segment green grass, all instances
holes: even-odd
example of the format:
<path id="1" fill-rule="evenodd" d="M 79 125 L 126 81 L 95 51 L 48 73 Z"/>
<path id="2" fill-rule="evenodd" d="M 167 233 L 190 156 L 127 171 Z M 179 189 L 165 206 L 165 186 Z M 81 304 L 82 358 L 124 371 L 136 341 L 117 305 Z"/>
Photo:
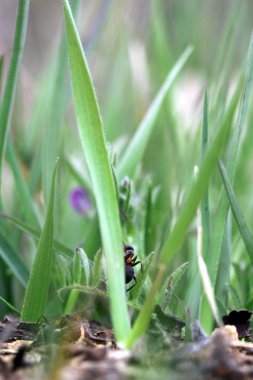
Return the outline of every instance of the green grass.
<path id="1" fill-rule="evenodd" d="M 118 166 L 118 175 L 121 180 L 125 176 L 134 177 L 134 174 L 137 169 L 138 165 L 141 160 L 143 156 L 149 140 L 155 127 L 155 123 L 157 118 L 158 113 L 163 103 L 166 98 L 167 93 L 172 86 L 176 78 L 185 64 L 193 49 L 189 46 L 178 60 L 174 66 L 169 72 L 161 88 L 152 103 L 140 124 L 138 127 L 136 132 L 132 139 L 126 148 Z"/>
<path id="2" fill-rule="evenodd" d="M 25 41 L 28 18 L 29 6 L 29 0 L 20 0 L 19 5 L 16 23 L 16 27 L 13 45 L 13 49 L 9 68 L 8 75 L 0 110 L 0 177 L 0 182 L 2 178 L 2 171 L 5 152 L 8 134 L 9 126 L 10 128 L 11 117 L 14 101 L 17 83 L 22 56 Z"/>
<path id="3" fill-rule="evenodd" d="M 73 19 L 68 1 L 64 1 L 64 7 L 66 31 L 67 42 L 73 95 L 77 121 L 81 141 L 91 177 L 97 208 L 99 218 L 101 235 L 103 243 L 103 247 L 106 258 L 108 283 L 111 302 L 111 314 L 116 336 L 119 341 L 124 341 L 129 333 L 130 323 L 127 311 L 125 297 L 123 267 L 123 257 L 120 253 L 122 249 L 122 238 L 114 180 L 110 162 L 105 143 L 102 120 L 87 64 L 79 37 Z M 111 270 L 114 266 L 116 270 Z"/>
<path id="4" fill-rule="evenodd" d="M 59 16 L 63 22 L 59 42 L 54 31 L 49 37 L 54 43 L 53 53 L 43 50 L 46 63 L 33 69 L 37 74 L 33 102 L 31 106 L 23 89 L 24 72 L 30 69 L 26 59 L 35 53 L 27 50 L 20 77 L 20 68 L 26 32 L 29 2 L 19 1 L 15 34 L 9 67 L 4 51 L 0 59 L 1 106 L 0 111 L 0 181 L 1 185 L 0 240 L 0 317 L 10 309 L 21 314 L 23 321 L 38 321 L 43 315 L 50 319 L 92 306 L 91 317 L 113 327 L 118 342 L 130 349 L 149 332 L 150 322 L 158 319 L 157 310 L 186 321 L 186 339 L 190 338 L 189 324 L 197 318 L 209 334 L 220 321 L 222 314 L 232 308 L 253 308 L 252 288 L 253 232 L 252 216 L 253 204 L 251 179 L 252 165 L 252 119 L 253 43 L 251 37 L 246 60 L 247 46 L 251 27 L 250 12 L 252 5 L 224 5 L 224 16 L 221 21 L 219 10 L 213 10 L 215 28 L 208 20 L 207 7 L 199 7 L 197 3 L 174 2 L 170 7 L 160 0 L 147 2 L 144 14 L 149 24 L 141 24 L 133 12 L 132 25 L 124 22 L 129 10 L 124 4 L 115 2 L 82 4 L 74 2 L 71 10 L 68 0 L 63 0 Z M 135 268 L 137 285 L 129 292 L 124 291 L 134 283 L 125 284 L 123 241 L 134 246 L 135 254 L 143 263 L 143 272 L 138 264 Z M 69 199 L 70 192 L 77 187 L 85 188 L 91 204 L 90 210 L 81 212 L 71 206 Z M 55 158 L 60 157 L 56 180 Z M 131 25 L 139 26 L 134 34 Z"/>
<path id="5" fill-rule="evenodd" d="M 55 188 L 56 176 L 58 161 L 56 162 L 51 184 L 50 198 L 45 222 L 38 245 L 37 251 L 34 260 L 25 294 L 24 300 L 21 313 L 21 321 L 37 322 L 44 314 L 48 298 L 53 251 L 54 221 L 54 210 Z"/>
<path id="6" fill-rule="evenodd" d="M 151 318 L 151 316 L 156 300 L 156 296 L 168 273 L 168 268 L 172 258 L 182 244 L 188 229 L 196 212 L 198 206 L 207 189 L 209 178 L 213 170 L 215 164 L 225 136 L 226 136 L 227 130 L 231 123 L 237 103 L 239 97 L 235 96 L 224 120 L 211 144 L 201 165 L 197 179 L 192 184 L 189 189 L 183 206 L 176 222 L 172 230 L 168 236 L 161 250 L 158 260 L 156 274 L 150 291 L 138 317 L 127 343 L 128 347 L 131 347 L 135 340 L 144 333 Z"/>

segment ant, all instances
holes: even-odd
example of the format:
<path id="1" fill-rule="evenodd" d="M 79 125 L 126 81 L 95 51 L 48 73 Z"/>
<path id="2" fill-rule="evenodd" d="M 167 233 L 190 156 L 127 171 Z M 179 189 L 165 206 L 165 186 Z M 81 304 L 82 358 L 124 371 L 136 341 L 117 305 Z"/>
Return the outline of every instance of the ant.
<path id="1" fill-rule="evenodd" d="M 125 283 L 128 284 L 133 279 L 135 282 L 131 287 L 126 290 L 127 292 L 131 290 L 137 283 L 137 278 L 136 280 L 134 269 L 133 267 L 139 264 L 141 264 L 141 271 L 143 271 L 142 261 L 135 261 L 137 260 L 137 256 L 134 256 L 134 250 L 133 246 L 123 243 L 124 252 L 125 268 Z"/>

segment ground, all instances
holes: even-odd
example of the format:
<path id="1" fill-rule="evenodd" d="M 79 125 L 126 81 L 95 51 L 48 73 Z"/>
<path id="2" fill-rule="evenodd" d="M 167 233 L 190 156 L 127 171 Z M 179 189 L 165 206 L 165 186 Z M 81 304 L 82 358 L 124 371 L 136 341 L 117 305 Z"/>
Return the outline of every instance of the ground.
<path id="1" fill-rule="evenodd" d="M 0 324 L 0 379 L 38 379 L 42 378 L 68 380 L 89 379 L 136 379 L 143 375 L 147 379 L 166 379 L 169 373 L 171 379 L 241 379 L 253 379 L 253 344 L 249 341 L 245 341 L 251 339 L 249 324 L 250 312 L 244 311 L 239 314 L 235 311 L 226 316 L 228 321 L 237 323 L 237 325 L 228 325 L 215 329 L 210 337 L 206 336 L 197 321 L 192 326 L 192 342 L 184 343 L 175 332 L 175 327 L 181 328 L 180 321 L 166 337 L 161 327 L 157 328 L 157 324 L 153 324 L 150 329 L 149 337 L 144 337 L 133 351 L 129 352 L 118 347 L 115 341 L 113 331 L 95 322 L 85 320 L 78 314 L 68 315 L 52 323 L 44 320 L 38 323 L 24 323 L 11 316 L 6 317 Z M 156 339 L 159 343 L 159 348 L 152 352 Z"/>

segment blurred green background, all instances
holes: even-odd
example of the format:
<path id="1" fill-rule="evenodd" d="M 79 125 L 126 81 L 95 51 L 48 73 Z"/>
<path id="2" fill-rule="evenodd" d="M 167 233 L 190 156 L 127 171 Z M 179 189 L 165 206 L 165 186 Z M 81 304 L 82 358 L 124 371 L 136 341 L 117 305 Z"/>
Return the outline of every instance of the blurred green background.
<path id="1" fill-rule="evenodd" d="M 204 91 L 208 86 L 211 106 L 210 130 L 217 120 L 227 97 L 244 64 L 252 27 L 253 1 L 227 0 L 176 0 L 172 1 L 150 0 L 121 1 L 105 0 L 79 1 L 78 24 L 101 110 L 109 150 L 116 161 L 133 134 L 172 66 L 188 45 L 193 45 L 194 51 L 175 84 L 159 114 L 156 126 L 134 185 L 132 225 L 126 227 L 125 234 L 130 243 L 134 243 L 141 258 L 159 247 L 162 233 L 168 229 L 181 204 L 185 189 L 193 177 L 193 167 L 200 161 L 200 129 Z M 57 199 L 56 238 L 72 249 L 83 244 L 89 258 L 93 258 L 100 245 L 96 213 L 94 206 L 89 214 L 81 216 L 74 211 L 69 202 L 70 191 L 77 186 L 88 186 L 89 179 L 76 128 L 67 68 L 67 54 L 60 40 L 64 41 L 63 24 L 63 13 L 61 1 L 49 1 L 31 0 L 27 35 L 14 108 L 10 128 L 10 132 L 21 173 L 28 184 L 40 223 L 44 220 L 53 165 L 57 156 L 61 158 L 58 183 Z M 252 214 L 253 201 L 249 178 L 252 172 L 251 132 L 249 130 L 241 152 L 235 185 L 238 197 L 248 223 L 253 227 Z M 0 53 L 4 59 L 3 89 L 10 58 L 18 1 L 2 0 L 0 4 Z M 5 212 L 16 216 L 33 226 L 34 220 L 25 209 L 8 158 L 4 166 L 3 196 Z M 6 222 L 5 229 L 8 238 L 30 268 L 34 252 L 34 242 L 26 235 L 21 234 Z M 153 228 L 149 243 L 144 244 L 141 227 L 143 222 L 142 212 L 147 194 L 146 190 L 151 180 L 154 202 L 151 224 Z M 190 255 L 191 245 L 196 243 L 191 230 L 188 238 L 179 256 L 175 257 L 174 268 Z M 212 182 L 213 192 L 210 200 L 211 210 L 215 210 L 219 182 L 215 175 Z M 20 306 L 20 298 L 5 287 L 7 283 L 2 286 L 3 295 Z M 236 232 L 233 241 L 236 247 L 241 243 Z M 241 246 L 236 261 L 240 260 Z M 219 107 L 213 106 L 219 98 Z M 250 110 L 250 121 L 253 116 Z"/>

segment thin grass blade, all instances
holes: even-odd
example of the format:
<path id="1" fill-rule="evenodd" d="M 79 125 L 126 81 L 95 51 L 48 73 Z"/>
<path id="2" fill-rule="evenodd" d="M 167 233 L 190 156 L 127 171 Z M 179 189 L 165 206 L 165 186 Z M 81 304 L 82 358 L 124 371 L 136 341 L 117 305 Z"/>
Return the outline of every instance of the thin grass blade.
<path id="1" fill-rule="evenodd" d="M 1 300 L 10 311 L 15 313 L 20 316 L 21 312 L 14 306 L 11 304 L 6 300 L 2 297 L 0 295 L 0 302 Z"/>
<path id="2" fill-rule="evenodd" d="M 253 35 L 252 33 L 248 54 L 247 64 L 245 78 L 245 85 L 241 102 L 235 129 L 233 133 L 232 139 L 227 159 L 226 160 L 227 172 L 233 187 L 235 175 L 237 158 L 241 139 L 242 129 L 245 124 L 249 103 L 249 99 L 251 95 L 253 76 Z M 221 248 L 225 226 L 228 209 L 228 200 L 226 194 L 224 193 L 221 199 L 218 210 L 219 210 L 215 224 L 215 231 L 213 232 L 216 238 L 212 240 L 212 243 L 210 247 L 209 261 L 208 266 L 210 269 L 210 275 L 212 283 L 215 284 L 216 280 L 218 267 Z"/>
<path id="3" fill-rule="evenodd" d="M 39 240 L 41 236 L 41 231 L 34 228 L 28 224 L 15 217 L 13 217 L 7 214 L 0 212 L 0 217 L 4 218 L 8 220 L 12 223 L 19 229 L 24 232 L 33 237 L 34 239 Z M 55 250 L 60 252 L 65 256 L 72 259 L 74 254 L 72 249 L 67 247 L 63 244 L 56 240 L 53 240 L 53 246 Z"/>
<path id="4" fill-rule="evenodd" d="M 188 268 L 190 262 L 186 262 L 182 264 L 168 277 L 167 283 L 165 286 L 165 290 L 163 293 L 162 301 L 160 302 L 161 308 L 164 312 L 166 312 L 166 308 L 169 307 L 171 302 L 173 293 L 174 293 L 175 289 L 180 281 L 185 272 Z"/>
<path id="5" fill-rule="evenodd" d="M 33 200 L 32 199 L 30 191 L 24 179 L 19 166 L 15 150 L 12 143 L 9 138 L 7 145 L 7 157 L 13 173 L 15 179 L 16 185 L 16 191 L 18 195 L 22 209 L 26 217 L 27 223 L 33 224 L 36 228 L 40 228 L 40 224 L 36 209 L 35 209 Z"/>
<path id="6" fill-rule="evenodd" d="M 236 289 L 231 285 L 229 287 L 228 285 L 228 290 L 230 294 L 233 301 L 233 307 L 237 309 L 237 310 L 243 308 L 243 307 L 242 303 L 241 298 Z"/>
<path id="7" fill-rule="evenodd" d="M 208 187 L 205 195 L 201 203 L 201 214 L 202 232 L 203 240 L 202 245 L 203 249 L 204 257 L 206 257 L 210 236 L 209 217 L 209 200 Z M 203 115 L 202 134 L 202 138 L 201 155 L 202 159 L 204 158 L 208 147 L 208 94 L 206 90 L 205 92 L 203 110 Z"/>
<path id="8" fill-rule="evenodd" d="M 60 142 L 60 133 L 69 94 L 69 89 L 66 85 L 67 59 L 66 42 L 63 33 L 62 38 L 55 60 L 55 64 L 53 68 L 52 82 L 49 93 L 47 91 L 47 97 L 50 97 L 50 106 L 48 110 L 44 136 L 43 147 L 42 174 L 43 188 L 45 199 L 48 200 L 50 189 L 50 181 L 54 169 L 55 159 L 59 156 Z M 75 18 L 76 18 L 81 4 L 80 0 L 73 1 L 72 11 Z"/>
<path id="9" fill-rule="evenodd" d="M 233 99 L 225 117 L 215 137 L 211 143 L 204 159 L 201 164 L 198 177 L 191 185 L 184 203 L 176 222 L 162 248 L 157 266 L 157 270 L 153 285 L 139 314 L 135 322 L 127 343 L 127 347 L 131 347 L 139 336 L 143 334 L 150 320 L 156 301 L 156 297 L 162 285 L 171 260 L 174 254 L 183 242 L 190 224 L 196 212 L 198 205 L 206 191 L 209 179 L 216 162 L 217 156 L 224 142 L 224 139 L 231 124 L 238 101 L 238 93 L 236 93 Z"/>
<path id="10" fill-rule="evenodd" d="M 138 128 L 131 141 L 127 146 L 121 159 L 118 166 L 118 176 L 120 180 L 125 176 L 133 177 L 135 171 L 143 156 L 148 143 L 150 137 L 155 126 L 155 122 L 158 115 L 160 109 L 165 99 L 168 92 L 193 50 L 193 47 L 188 47 L 181 56 L 176 63 L 169 73 L 158 93 L 149 108 Z"/>
<path id="11" fill-rule="evenodd" d="M 66 157 L 65 160 L 66 166 L 67 164 L 68 169 L 73 177 L 76 181 L 81 186 L 87 191 L 90 197 L 94 196 L 93 195 L 92 187 L 89 179 L 83 168 L 80 164 L 80 161 L 70 157 Z"/>
<path id="12" fill-rule="evenodd" d="M 197 216 L 197 254 L 199 271 L 203 286 L 205 294 L 209 303 L 211 310 L 216 321 L 219 326 L 221 326 L 221 321 L 219 315 L 217 306 L 215 298 L 214 289 L 211 282 L 207 267 L 202 255 L 202 231 L 201 214 L 200 209 L 198 209 Z"/>
<path id="13" fill-rule="evenodd" d="M 246 223 L 241 209 L 237 198 L 235 194 L 231 183 L 226 169 L 221 159 L 218 162 L 219 169 L 224 187 L 229 201 L 230 206 L 232 211 L 239 230 L 250 258 L 250 259 L 253 264 L 253 236 L 248 228 Z"/>
<path id="14" fill-rule="evenodd" d="M 155 252 L 151 252 L 142 263 L 143 268 L 142 272 L 141 270 L 138 271 L 137 276 L 136 275 L 137 281 L 136 286 L 132 289 L 131 293 L 132 299 L 137 301 L 142 288 L 144 285 L 145 284 L 145 280 L 149 272 L 151 266 L 155 259 L 157 255 L 156 256 Z"/>
<path id="15" fill-rule="evenodd" d="M 3 56 L 1 56 L 0 59 L 0 93 L 1 95 L 1 91 L 2 83 L 3 73 L 4 61 Z M 1 97 L 0 99 L 0 105 L 1 103 Z"/>
<path id="16" fill-rule="evenodd" d="M 91 264 L 85 252 L 82 248 L 77 248 L 77 252 L 78 250 L 79 252 L 81 264 L 81 284 L 84 285 L 90 285 L 91 269 Z"/>
<path id="17" fill-rule="evenodd" d="M 241 101 L 236 122 L 236 125 L 234 130 L 226 159 L 226 166 L 228 175 L 233 186 L 236 170 L 237 158 L 240 146 L 242 133 L 246 121 L 252 89 L 253 75 L 253 33 L 252 33 L 249 46 L 245 74 L 245 83 Z M 226 224 L 229 203 L 225 191 L 222 194 L 217 210 L 218 210 L 215 220 L 215 225 L 212 233 L 215 238 L 211 242 L 207 262 L 208 269 L 213 287 L 217 286 L 216 285 L 222 246 Z M 211 316 L 209 305 L 204 297 L 204 304 L 201 308 L 201 312 L 204 319 L 207 320 L 207 316 L 210 316 L 210 320 L 204 325 L 201 316 L 201 323 L 207 332 L 212 332 L 213 320 Z M 221 288 L 223 284 L 219 284 L 219 288 Z M 227 279 L 227 276 L 223 277 Z"/>
<path id="18" fill-rule="evenodd" d="M 191 317 L 193 321 L 199 318 L 199 309 L 201 298 L 201 294 L 202 292 L 199 274 L 198 261 L 194 259 L 190 263 L 190 284 L 187 290 L 186 303 L 190 311 L 189 319 Z M 201 212 L 202 234 L 202 239 L 203 257 L 207 257 L 209 241 L 210 237 L 209 214 L 209 192 L 207 186 L 207 190 L 201 202 Z M 208 146 L 208 93 L 206 89 L 204 97 L 203 109 L 202 128 L 201 155 L 201 160 L 203 160 L 205 156 Z"/>
<path id="19" fill-rule="evenodd" d="M 80 284 L 82 271 L 81 264 L 80 255 L 78 251 L 79 250 L 76 250 L 73 261 L 73 284 Z"/>
<path id="20" fill-rule="evenodd" d="M 29 276 L 29 272 L 25 265 L 19 256 L 14 249 L 7 240 L 4 235 L 0 231 L 0 256 L 17 279 L 22 286 L 25 287 L 27 286 Z"/>
<path id="21" fill-rule="evenodd" d="M 68 285 L 73 283 L 73 271 L 71 271 L 71 269 L 69 261 L 67 260 L 62 256 L 58 256 L 58 257 L 54 259 L 53 265 L 54 265 L 53 269 L 55 274 L 53 277 L 54 287 L 57 289 Z"/>
<path id="22" fill-rule="evenodd" d="M 0 112 L 0 186 L 1 188 L 2 174 L 2 169 L 7 139 L 8 130 L 10 122 L 13 105 L 15 96 L 17 80 L 19 74 L 19 70 L 21 62 L 25 39 L 28 19 L 29 6 L 30 0 L 20 0 L 18 10 L 16 22 L 16 26 L 13 47 L 10 64 L 8 72 L 7 80 L 1 105 Z"/>

